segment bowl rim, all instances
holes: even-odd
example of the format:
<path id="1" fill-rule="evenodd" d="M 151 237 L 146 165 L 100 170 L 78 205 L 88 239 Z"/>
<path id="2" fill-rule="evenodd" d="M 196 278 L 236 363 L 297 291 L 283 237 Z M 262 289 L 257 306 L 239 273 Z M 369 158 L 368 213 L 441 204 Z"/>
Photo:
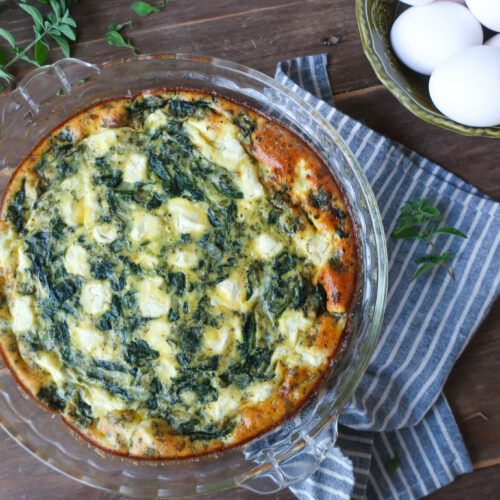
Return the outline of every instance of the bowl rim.
<path id="1" fill-rule="evenodd" d="M 355 8 L 358 27 L 360 34 L 364 53 L 379 80 L 396 98 L 403 106 L 419 118 L 431 124 L 466 136 L 470 136 L 494 138 L 500 138 L 500 126 L 490 127 L 474 127 L 460 124 L 440 113 L 437 109 L 433 110 L 426 108 L 417 102 L 408 88 L 399 84 L 392 79 L 387 68 L 387 64 L 375 48 L 374 39 L 375 28 L 371 22 L 371 18 L 369 14 L 369 10 L 371 3 L 369 0 L 356 0 Z"/>
<path id="2" fill-rule="evenodd" d="M 369 214 L 374 230 L 376 259 L 379 265 L 376 270 L 377 276 L 376 298 L 368 333 L 360 356 L 348 379 L 347 383 L 336 399 L 330 415 L 323 422 L 310 436 L 314 438 L 333 421 L 335 426 L 340 412 L 349 400 L 365 372 L 377 342 L 382 323 L 387 294 L 388 270 L 387 252 L 382 220 L 374 194 L 358 161 L 335 128 L 330 125 L 316 109 L 295 92 L 272 78 L 258 71 L 240 64 L 215 57 L 183 54 L 164 54 L 142 55 L 116 59 L 96 65 L 92 65 L 76 59 L 69 58 L 60 60 L 50 65 L 35 69 L 24 77 L 10 95 L 18 91 L 22 93 L 23 86 L 52 69 L 57 70 L 61 61 L 73 61 L 100 71 L 113 66 L 124 65 L 137 61 L 157 59 L 173 59 L 196 62 L 232 70 L 257 79 L 285 94 L 313 116 L 334 139 L 342 154 L 357 177 L 363 184 Z M 24 448 L 37 458 L 55 470 L 82 483 L 109 491 L 113 490 L 92 483 L 61 469 L 36 449 L 32 448 L 26 440 L 8 427 L 0 414 L 0 426 Z M 290 452 L 278 458 L 278 462 L 284 461 L 299 452 L 307 443 L 294 446 Z M 244 486 L 243 484 L 228 480 L 223 484 L 219 483 L 216 491 L 227 489 L 237 485 Z M 263 473 L 263 466 L 246 474 L 242 481 L 246 481 Z"/>

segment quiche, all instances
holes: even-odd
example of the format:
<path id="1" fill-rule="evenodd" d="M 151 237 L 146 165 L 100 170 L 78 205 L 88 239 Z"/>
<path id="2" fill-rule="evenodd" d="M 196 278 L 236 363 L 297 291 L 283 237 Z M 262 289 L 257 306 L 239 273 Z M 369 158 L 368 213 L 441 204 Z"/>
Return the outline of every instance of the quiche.
<path id="1" fill-rule="evenodd" d="M 358 258 L 354 225 L 347 205 L 331 173 L 312 149 L 288 129 L 250 108 L 219 95 L 179 89 L 151 91 L 98 103 L 74 116 L 46 136 L 16 170 L 3 199 L 0 216 L 0 352 L 22 388 L 94 445 L 113 454 L 152 460 L 194 457 L 242 444 L 275 427 L 295 413 L 319 385 L 342 343 L 356 284 Z"/>

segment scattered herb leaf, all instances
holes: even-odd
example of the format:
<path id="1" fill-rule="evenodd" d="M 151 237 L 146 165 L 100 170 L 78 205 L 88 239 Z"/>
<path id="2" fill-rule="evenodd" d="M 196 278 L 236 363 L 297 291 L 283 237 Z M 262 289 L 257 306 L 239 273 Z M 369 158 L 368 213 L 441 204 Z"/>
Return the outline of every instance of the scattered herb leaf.
<path id="1" fill-rule="evenodd" d="M 396 470 L 400 468 L 401 464 L 401 454 L 398 454 L 393 458 L 386 463 L 386 470 L 391 474 L 395 472 Z"/>
<path id="2" fill-rule="evenodd" d="M 137 53 L 135 48 L 130 40 L 126 40 L 120 32 L 123 28 L 128 27 L 132 27 L 132 21 L 130 21 L 120 24 L 113 24 L 109 25 L 108 31 L 105 35 L 105 38 L 108 44 L 120 47 L 130 48 L 135 56 Z"/>
<path id="3" fill-rule="evenodd" d="M 147 16 L 152 13 L 157 13 L 163 10 L 166 4 L 166 0 L 163 0 L 161 6 L 153 6 L 147 2 L 142 1 L 136 2 L 131 6 L 132 10 L 142 17 Z"/>

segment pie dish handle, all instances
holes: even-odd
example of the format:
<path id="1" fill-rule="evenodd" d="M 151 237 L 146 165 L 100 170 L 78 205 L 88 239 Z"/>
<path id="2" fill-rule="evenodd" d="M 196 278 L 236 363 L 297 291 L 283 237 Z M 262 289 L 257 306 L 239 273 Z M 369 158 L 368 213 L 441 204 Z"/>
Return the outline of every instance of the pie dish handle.
<path id="1" fill-rule="evenodd" d="M 63 97 L 72 94 L 77 86 L 81 86 L 87 78 L 101 72 L 97 66 L 74 58 L 66 58 L 58 61 L 53 64 L 37 68 L 26 75 L 8 96 L 1 111 L 0 136 L 8 136 L 8 131 L 21 121 L 26 123 L 29 127 L 33 119 L 40 115 L 45 117 L 44 106 L 54 106 L 53 98 L 57 96 L 63 101 Z"/>
<path id="2" fill-rule="evenodd" d="M 313 438 L 305 431 L 299 431 L 299 437 L 288 452 L 278 457 L 270 451 L 262 453 L 262 465 L 249 476 L 237 482 L 237 485 L 258 494 L 268 495 L 302 482 L 309 478 L 320 466 L 327 454 L 335 444 L 338 434 L 338 415 L 335 415 L 325 428 Z M 297 446 L 301 446 L 301 450 L 295 453 Z"/>

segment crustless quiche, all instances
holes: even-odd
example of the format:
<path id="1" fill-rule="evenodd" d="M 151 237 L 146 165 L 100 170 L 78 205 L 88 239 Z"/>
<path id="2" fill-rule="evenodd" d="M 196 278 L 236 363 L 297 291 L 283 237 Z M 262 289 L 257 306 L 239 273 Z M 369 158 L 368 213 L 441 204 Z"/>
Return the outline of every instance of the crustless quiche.
<path id="1" fill-rule="evenodd" d="M 151 92 L 101 103 L 72 117 L 42 141 L 16 171 L 3 200 L 0 225 L 1 309 L 0 349 L 6 363 L 24 389 L 92 443 L 109 452 L 147 459 L 173 459 L 196 456 L 241 444 L 272 428 L 294 413 L 318 386 L 342 340 L 357 275 L 357 256 L 353 224 L 338 187 L 323 162 L 304 142 L 280 125 L 246 107 L 215 95 L 180 90 Z"/>

